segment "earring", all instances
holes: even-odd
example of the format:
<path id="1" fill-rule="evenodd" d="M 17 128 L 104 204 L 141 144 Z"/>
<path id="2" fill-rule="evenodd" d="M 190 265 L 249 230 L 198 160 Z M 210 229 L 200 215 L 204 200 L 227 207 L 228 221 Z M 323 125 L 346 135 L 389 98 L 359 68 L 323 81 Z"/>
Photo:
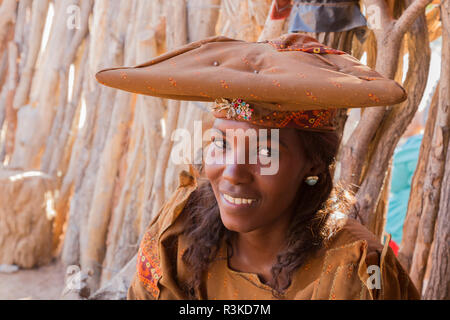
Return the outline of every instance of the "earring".
<path id="1" fill-rule="evenodd" d="M 309 186 L 313 186 L 316 185 L 319 179 L 319 177 L 317 176 L 309 176 L 305 179 L 305 183 L 309 185 Z"/>

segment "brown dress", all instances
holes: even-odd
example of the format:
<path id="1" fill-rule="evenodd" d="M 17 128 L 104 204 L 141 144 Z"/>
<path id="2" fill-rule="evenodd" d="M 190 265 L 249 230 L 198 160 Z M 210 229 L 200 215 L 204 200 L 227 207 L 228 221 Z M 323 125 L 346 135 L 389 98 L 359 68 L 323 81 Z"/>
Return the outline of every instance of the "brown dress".
<path id="1" fill-rule="evenodd" d="M 388 245 L 388 240 L 384 246 L 371 233 L 354 219 L 346 219 L 342 227 L 327 244 L 324 248 L 318 251 L 301 267 L 293 275 L 291 284 L 285 293 L 284 299 L 420 299 L 420 295 Z M 189 196 L 198 186 L 193 174 L 183 171 L 179 175 L 180 181 L 179 186 L 148 227 L 140 246 L 138 255 L 137 270 L 128 292 L 128 299 L 152 300 L 159 299 L 187 299 L 186 295 L 180 286 L 190 275 L 190 270 L 181 259 L 187 243 L 181 234 L 186 216 L 181 214 Z M 220 250 L 205 276 L 201 289 L 196 292 L 198 298 L 211 300 L 218 299 L 255 299 L 259 300 L 274 299 L 271 288 L 261 282 L 256 274 L 232 270 L 228 265 L 226 244 L 222 243 Z"/>

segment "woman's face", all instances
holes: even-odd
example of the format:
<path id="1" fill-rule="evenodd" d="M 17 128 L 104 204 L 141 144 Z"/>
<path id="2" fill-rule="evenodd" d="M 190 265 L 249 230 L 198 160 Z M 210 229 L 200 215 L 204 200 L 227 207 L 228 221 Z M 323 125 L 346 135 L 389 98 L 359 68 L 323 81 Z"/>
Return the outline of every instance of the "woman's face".
<path id="1" fill-rule="evenodd" d="M 304 155 L 296 129 L 288 128 L 279 129 L 279 143 L 275 151 L 275 145 L 271 145 L 270 129 L 267 130 L 267 140 L 263 139 L 264 135 L 259 135 L 259 129 L 267 129 L 246 122 L 221 119 L 216 119 L 212 129 L 220 133 L 221 138 L 211 138 L 212 142 L 207 149 L 211 160 L 205 164 L 205 171 L 214 191 L 218 204 L 222 221 L 225 227 L 232 231 L 244 233 L 271 226 L 283 219 L 289 219 L 294 210 L 293 206 L 296 194 L 305 177 L 311 174 L 313 169 Z M 247 129 L 253 129 L 257 138 L 256 145 L 256 163 L 249 162 L 250 138 L 244 134 Z M 279 164 L 277 172 L 273 174 L 261 174 L 261 169 L 272 166 L 267 161 L 270 155 L 278 153 Z M 241 132 L 235 130 L 231 138 L 234 142 L 226 140 L 231 136 L 226 136 L 226 129 L 242 129 Z M 238 155 L 245 151 L 245 163 L 238 163 Z M 234 161 L 227 161 L 226 154 L 232 151 L 234 149 Z M 238 145 L 238 137 L 245 137 L 245 145 Z M 260 142 L 266 141 L 265 149 Z"/>

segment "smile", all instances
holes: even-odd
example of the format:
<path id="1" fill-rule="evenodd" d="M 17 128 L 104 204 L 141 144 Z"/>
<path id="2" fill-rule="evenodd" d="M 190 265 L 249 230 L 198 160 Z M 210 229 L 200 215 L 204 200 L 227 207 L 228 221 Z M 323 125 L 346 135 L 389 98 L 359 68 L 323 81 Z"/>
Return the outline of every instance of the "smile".
<path id="1" fill-rule="evenodd" d="M 253 203 L 256 202 L 256 199 L 239 198 L 235 198 L 228 195 L 222 193 L 223 198 L 229 203 L 231 204 L 243 206 L 249 206 Z"/>

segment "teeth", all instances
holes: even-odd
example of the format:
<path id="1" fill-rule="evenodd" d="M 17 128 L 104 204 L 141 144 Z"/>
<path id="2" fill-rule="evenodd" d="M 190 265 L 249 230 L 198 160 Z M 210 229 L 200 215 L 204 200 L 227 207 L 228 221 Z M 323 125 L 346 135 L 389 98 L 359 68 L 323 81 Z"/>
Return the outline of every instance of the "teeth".
<path id="1" fill-rule="evenodd" d="M 230 202 L 236 204 L 251 204 L 253 201 L 257 201 L 254 199 L 238 198 L 234 198 L 226 194 L 223 194 L 225 199 Z"/>

